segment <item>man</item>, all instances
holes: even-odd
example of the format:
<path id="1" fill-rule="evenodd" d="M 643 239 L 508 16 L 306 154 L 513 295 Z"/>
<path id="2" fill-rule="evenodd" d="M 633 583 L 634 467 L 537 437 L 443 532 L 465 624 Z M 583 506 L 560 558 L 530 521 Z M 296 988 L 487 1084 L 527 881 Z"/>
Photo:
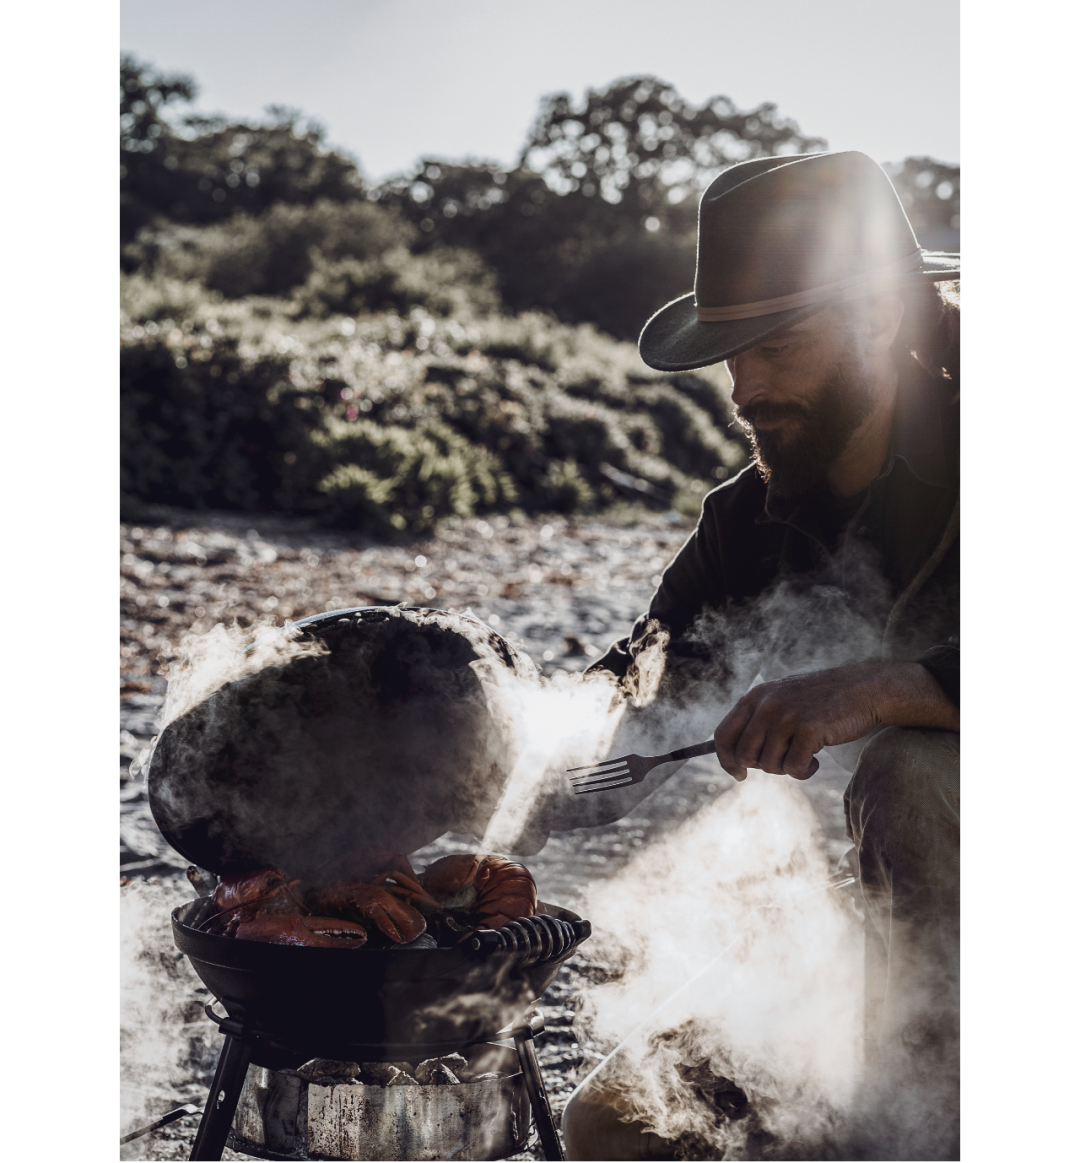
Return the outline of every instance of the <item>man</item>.
<path id="1" fill-rule="evenodd" d="M 634 689 L 644 656 L 661 646 L 669 685 L 702 658 L 702 616 L 751 608 L 782 586 L 831 586 L 877 628 L 881 644 L 871 657 L 760 683 L 738 700 L 714 731 L 719 763 L 738 781 L 752 768 L 811 779 L 822 747 L 849 745 L 860 753 L 845 798 L 848 833 L 855 845 L 868 913 L 868 1086 L 861 1137 L 847 1149 L 868 1158 L 958 1158 L 959 642 L 958 308 L 938 286 L 959 276 L 959 256 L 922 252 L 887 176 L 865 154 L 842 153 L 759 159 L 730 168 L 711 185 L 701 200 L 696 291 L 665 306 L 644 326 L 639 345 L 644 362 L 662 371 L 686 371 L 726 360 L 737 417 L 753 444 L 754 465 L 707 496 L 697 529 L 665 572 L 646 616 L 597 663 Z M 679 1149 L 623 1119 L 605 1091 L 602 1068 L 577 1090 L 565 1114 L 564 1129 L 570 1158 L 672 1158 Z M 890 1087 L 874 1104 L 872 1079 Z"/>

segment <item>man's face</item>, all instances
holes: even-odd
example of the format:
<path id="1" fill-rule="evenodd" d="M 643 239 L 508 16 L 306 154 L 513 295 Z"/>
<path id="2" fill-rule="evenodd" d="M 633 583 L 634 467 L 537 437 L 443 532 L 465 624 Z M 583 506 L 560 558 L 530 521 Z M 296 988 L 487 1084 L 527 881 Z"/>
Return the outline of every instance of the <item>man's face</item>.
<path id="1" fill-rule="evenodd" d="M 832 465 L 847 446 L 853 433 L 873 410 L 872 373 L 852 331 L 838 323 L 833 310 L 827 310 L 726 361 L 734 383 L 733 401 L 737 420 L 750 437 L 759 469 L 775 494 L 782 497 L 802 496 L 822 483 Z"/>

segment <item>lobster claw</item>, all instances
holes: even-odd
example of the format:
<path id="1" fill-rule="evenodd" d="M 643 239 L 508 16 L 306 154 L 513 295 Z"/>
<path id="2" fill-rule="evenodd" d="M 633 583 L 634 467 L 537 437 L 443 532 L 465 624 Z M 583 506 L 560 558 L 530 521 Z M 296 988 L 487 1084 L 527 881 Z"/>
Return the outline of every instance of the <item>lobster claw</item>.
<path id="1" fill-rule="evenodd" d="M 408 943 L 420 936 L 426 929 L 426 923 L 422 915 L 404 901 L 399 899 L 384 887 L 358 882 L 340 882 L 316 893 L 312 901 L 313 907 L 330 911 L 353 911 L 372 921 L 387 937 L 399 944 Z"/>

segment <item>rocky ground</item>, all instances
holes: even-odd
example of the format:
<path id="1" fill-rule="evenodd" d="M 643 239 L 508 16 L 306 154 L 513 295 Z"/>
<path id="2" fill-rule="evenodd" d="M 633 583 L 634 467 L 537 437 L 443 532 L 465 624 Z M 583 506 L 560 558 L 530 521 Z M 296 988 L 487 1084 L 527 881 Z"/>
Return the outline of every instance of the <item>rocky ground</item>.
<path id="1" fill-rule="evenodd" d="M 176 663 L 185 633 L 203 634 L 218 623 L 256 629 L 326 610 L 378 603 L 470 610 L 521 646 L 546 674 L 581 671 L 644 610 L 661 571 L 689 533 L 692 525 L 674 514 L 614 522 L 497 519 L 460 522 L 429 536 L 387 544 L 318 529 L 301 521 L 225 514 L 199 515 L 162 511 L 153 522 L 121 526 L 121 685 L 120 858 L 122 891 L 139 893 L 141 909 L 126 914 L 146 919 L 147 938 L 132 943 L 136 980 L 152 993 L 158 979 L 182 997 L 180 1003 L 159 1012 L 153 1034 L 168 1057 L 182 1044 L 180 1075 L 152 1082 L 154 1057 L 139 1053 L 146 1007 L 134 1006 L 126 1013 L 122 1065 L 127 1096 L 124 1132 L 183 1102 L 203 1103 L 217 1053 L 202 1014 L 199 982 L 171 947 L 167 926 L 160 922 L 184 893 L 186 860 L 168 846 L 152 822 L 141 777 L 130 769 L 154 734 L 170 666 Z M 553 835 L 542 852 L 528 859 L 542 898 L 573 907 L 581 883 L 616 871 L 652 835 L 687 817 L 704 796 L 716 796 L 727 784 L 712 759 L 692 761 L 627 817 L 607 827 Z M 557 1119 L 576 1082 L 601 1058 L 595 1048 L 577 1042 L 572 1025 L 575 990 L 591 969 L 586 952 L 573 957 L 542 1001 L 549 1029 L 538 1049 Z M 837 854 L 844 849 L 841 794 L 847 774 L 827 764 L 807 787 Z M 123 1148 L 124 1159 L 186 1159 L 199 1119 L 189 1117 Z M 467 838 L 448 836 L 415 855 L 419 867 L 445 852 L 467 850 Z M 519 1158 L 541 1158 L 537 1144 Z M 227 1150 L 224 1158 L 249 1158 Z"/>

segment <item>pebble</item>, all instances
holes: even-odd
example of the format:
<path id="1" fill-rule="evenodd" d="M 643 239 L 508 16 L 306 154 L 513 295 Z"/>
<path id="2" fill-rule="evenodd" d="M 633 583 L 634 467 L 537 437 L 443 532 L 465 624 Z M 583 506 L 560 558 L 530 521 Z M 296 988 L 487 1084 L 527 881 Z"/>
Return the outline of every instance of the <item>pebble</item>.
<path id="1" fill-rule="evenodd" d="M 215 623 L 276 624 L 335 608 L 401 602 L 444 609 L 469 609 L 502 633 L 515 635 L 544 673 L 581 671 L 617 637 L 624 634 L 647 605 L 658 575 L 678 550 L 693 525 L 685 518 L 643 514 L 638 524 L 611 525 L 594 518 L 493 519 L 451 522 L 430 535 L 389 543 L 315 528 L 310 521 L 268 516 L 252 531 L 250 516 L 222 513 L 199 517 L 177 510 L 165 512 L 158 527 L 121 525 L 121 664 L 123 689 L 131 716 L 121 741 L 122 768 L 153 735 L 152 709 L 139 701 L 164 690 L 164 677 L 185 632 L 208 632 Z"/>
<path id="2" fill-rule="evenodd" d="M 436 1086 L 451 1085 L 459 1085 L 460 1079 L 444 1065 L 439 1064 L 431 1071 L 427 1081 L 424 1085 Z"/>

